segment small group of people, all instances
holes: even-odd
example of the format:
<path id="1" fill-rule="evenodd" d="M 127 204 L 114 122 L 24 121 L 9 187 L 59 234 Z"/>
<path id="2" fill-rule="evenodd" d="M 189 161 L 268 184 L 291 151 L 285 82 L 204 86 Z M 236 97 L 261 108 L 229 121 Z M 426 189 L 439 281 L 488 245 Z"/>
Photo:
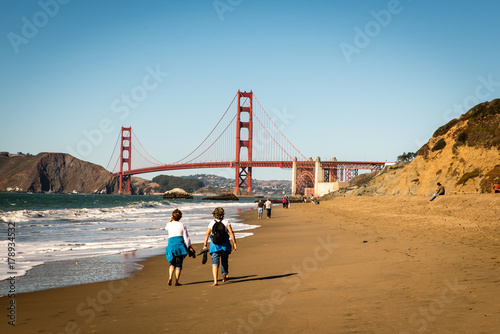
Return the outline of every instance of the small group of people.
<path id="1" fill-rule="evenodd" d="M 258 219 L 262 219 L 263 217 L 263 211 L 265 207 L 266 211 L 267 219 L 271 219 L 272 201 L 271 202 L 270 198 L 267 198 L 266 202 L 264 202 L 261 200 L 257 203 L 257 207 L 256 207 L 258 211 Z"/>
<path id="2" fill-rule="evenodd" d="M 289 198 L 288 200 L 288 196 L 284 196 L 282 200 L 283 208 L 287 209 L 289 207 L 290 203 Z"/>
<path id="3" fill-rule="evenodd" d="M 212 258 L 212 273 L 214 281 L 213 286 L 218 286 L 218 274 L 220 266 L 224 283 L 229 279 L 229 270 L 228 259 L 231 252 L 237 250 L 237 245 L 235 236 L 229 221 L 224 219 L 224 209 L 218 206 L 212 213 L 214 218 L 209 224 L 206 231 L 203 246 L 203 250 L 200 254 L 208 252 Z M 194 257 L 196 256 L 195 251 L 191 245 L 191 241 L 186 226 L 180 221 L 182 217 L 182 213 L 179 209 L 175 209 L 172 213 L 172 217 L 165 227 L 168 234 L 168 244 L 166 248 L 166 257 L 169 264 L 169 272 L 168 285 L 171 286 L 175 277 L 175 286 L 181 286 L 179 282 L 183 265 L 183 261 L 187 255 Z M 212 236 L 219 228 L 221 222 L 222 224 L 224 233 L 220 243 L 213 242 Z M 208 239 L 212 240 L 208 248 Z"/>
<path id="4" fill-rule="evenodd" d="M 318 205 L 319 203 L 319 198 L 315 198 L 314 195 L 311 195 L 310 198 L 312 204 L 314 205 Z"/>

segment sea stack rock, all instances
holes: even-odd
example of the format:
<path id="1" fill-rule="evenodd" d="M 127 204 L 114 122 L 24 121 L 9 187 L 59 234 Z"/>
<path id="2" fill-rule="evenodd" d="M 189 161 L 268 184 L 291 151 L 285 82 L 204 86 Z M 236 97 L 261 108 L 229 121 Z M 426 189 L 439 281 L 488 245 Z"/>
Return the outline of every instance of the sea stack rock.
<path id="1" fill-rule="evenodd" d="M 168 199 L 193 199 L 193 196 L 188 193 L 184 190 L 180 188 L 175 188 L 171 190 L 164 193 L 163 198 Z"/>
<path id="2" fill-rule="evenodd" d="M 216 196 L 202 198 L 202 200 L 208 200 L 225 201 L 239 201 L 239 198 L 233 194 L 231 193 L 225 193 L 227 194 L 223 194 Z"/>

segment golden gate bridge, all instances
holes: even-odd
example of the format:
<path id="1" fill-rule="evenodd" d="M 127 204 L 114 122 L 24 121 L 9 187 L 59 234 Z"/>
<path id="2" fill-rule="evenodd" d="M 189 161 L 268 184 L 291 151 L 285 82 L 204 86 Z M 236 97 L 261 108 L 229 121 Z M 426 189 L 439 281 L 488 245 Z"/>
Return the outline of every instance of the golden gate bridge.
<path id="1" fill-rule="evenodd" d="M 307 159 L 288 139 L 265 110 L 252 91 L 248 92 L 238 91 L 229 106 L 214 127 L 200 144 L 196 148 L 183 158 L 171 163 L 165 163 L 156 159 L 144 148 L 131 127 L 122 127 L 107 169 L 113 160 L 116 162 L 112 170 L 119 179 L 119 193 L 131 193 L 131 176 L 144 173 L 177 170 L 211 168 L 235 168 L 235 181 L 234 194 L 239 195 L 252 195 L 252 167 L 267 167 L 292 168 L 292 195 L 306 195 L 306 189 L 317 188 L 318 183 L 348 182 L 361 169 L 374 171 L 383 168 L 386 162 L 340 161 L 333 160 L 325 161 Z"/>

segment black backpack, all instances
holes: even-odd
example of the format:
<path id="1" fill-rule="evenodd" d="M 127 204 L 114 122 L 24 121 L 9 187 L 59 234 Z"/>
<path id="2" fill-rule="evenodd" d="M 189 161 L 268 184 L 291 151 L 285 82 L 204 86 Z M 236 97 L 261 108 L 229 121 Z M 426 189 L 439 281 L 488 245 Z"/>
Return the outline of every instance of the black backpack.
<path id="1" fill-rule="evenodd" d="M 222 222 L 222 221 L 215 220 L 215 223 L 212 228 L 212 242 L 217 245 L 221 245 L 222 244 L 226 241 L 226 237 L 227 235 L 225 226 Z"/>

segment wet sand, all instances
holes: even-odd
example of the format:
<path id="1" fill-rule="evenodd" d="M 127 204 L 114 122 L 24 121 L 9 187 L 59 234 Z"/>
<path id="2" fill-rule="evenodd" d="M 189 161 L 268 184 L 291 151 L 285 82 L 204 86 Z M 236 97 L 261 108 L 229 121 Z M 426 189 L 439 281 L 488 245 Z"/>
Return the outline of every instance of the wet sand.
<path id="1" fill-rule="evenodd" d="M 167 286 L 168 265 L 164 256 L 155 257 L 142 262 L 145 267 L 132 278 L 16 295 L 16 327 L 8 326 L 8 297 L 0 298 L 2 313 L 1 332 L 32 333 L 202 333 L 497 333 L 500 326 L 500 196 L 490 195 L 455 195 L 439 197 L 430 205 L 425 196 L 392 196 L 337 198 L 319 205 L 297 204 L 286 210 L 275 205 L 272 219 L 256 220 L 256 211 L 243 214 L 249 224 L 261 225 L 252 237 L 238 240 L 238 249 L 230 257 L 230 281 L 213 287 L 210 262 L 202 266 L 200 258 L 185 260 L 181 278 L 182 287 Z"/>

